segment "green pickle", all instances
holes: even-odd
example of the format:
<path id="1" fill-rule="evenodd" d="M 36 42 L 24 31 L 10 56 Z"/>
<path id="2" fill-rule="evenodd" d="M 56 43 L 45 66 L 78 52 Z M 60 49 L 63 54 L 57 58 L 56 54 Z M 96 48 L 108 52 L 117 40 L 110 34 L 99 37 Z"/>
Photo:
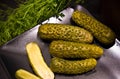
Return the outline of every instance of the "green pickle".
<path id="1" fill-rule="evenodd" d="M 49 52 L 53 57 L 56 56 L 54 57 L 67 58 L 98 58 L 102 56 L 103 54 L 103 49 L 101 47 L 94 44 L 80 43 L 66 41 L 58 40 L 56 41 L 52 41 L 50 44 L 49 48 Z"/>
<path id="2" fill-rule="evenodd" d="M 55 57 L 53 58 L 52 59 L 50 65 L 51 70 L 55 73 L 68 74 L 81 74 L 89 71 L 95 68 L 97 63 L 96 59 L 92 58 L 83 60 L 73 60 L 75 61 L 71 60 L 67 60 L 60 58 Z"/>
<path id="3" fill-rule="evenodd" d="M 93 35 L 101 44 L 106 46 L 113 45 L 115 41 L 115 37 L 116 37 L 114 32 L 108 27 L 100 22 L 94 18 L 81 11 L 76 10 L 76 11 L 73 12 L 72 16 L 72 20 L 78 25 L 82 27 L 92 33 Z"/>
<path id="4" fill-rule="evenodd" d="M 63 40 L 67 41 L 80 42 L 91 43 L 93 41 L 93 37 L 91 33 L 86 30 L 82 28 L 70 25 L 60 24 L 56 24 L 51 23 L 47 24 L 44 24 L 39 27 L 39 29 L 38 33 L 40 37 L 41 38 L 47 40 Z"/>

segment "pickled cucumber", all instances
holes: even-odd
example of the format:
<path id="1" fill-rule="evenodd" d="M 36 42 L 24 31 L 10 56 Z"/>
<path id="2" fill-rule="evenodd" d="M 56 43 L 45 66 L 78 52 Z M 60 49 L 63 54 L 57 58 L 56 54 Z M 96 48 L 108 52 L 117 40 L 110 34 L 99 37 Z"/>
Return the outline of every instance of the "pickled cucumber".
<path id="1" fill-rule="evenodd" d="M 100 47 L 94 44 L 79 43 L 66 41 L 56 40 L 58 41 L 52 41 L 50 44 L 49 48 L 49 52 L 54 58 L 54 56 L 62 58 L 98 58 L 102 56 L 103 54 L 103 49 Z"/>
<path id="2" fill-rule="evenodd" d="M 69 41 L 80 42 L 91 43 L 93 41 L 93 37 L 90 32 L 87 31 L 82 28 L 70 25 L 60 24 L 55 24 L 49 23 L 51 24 L 45 24 L 40 26 L 38 33 L 40 37 L 40 38 L 48 40 L 64 40 Z"/>
<path id="3" fill-rule="evenodd" d="M 73 12 L 72 17 L 73 21 L 80 26 L 84 28 L 93 34 L 94 37 L 102 44 L 106 46 L 108 46 L 114 44 L 115 40 L 115 33 L 108 27 L 100 22 L 94 18 L 81 11 L 76 10 L 76 11 Z"/>
<path id="4" fill-rule="evenodd" d="M 38 77 L 35 75 L 23 69 L 20 69 L 15 72 L 15 77 L 18 79 L 43 79 L 39 77 Z"/>
<path id="5" fill-rule="evenodd" d="M 45 79 L 54 79 L 54 74 L 51 70 L 47 65 L 45 62 L 40 49 L 37 43 L 33 42 L 31 42 L 27 44 L 26 47 L 27 52 L 30 63 L 33 69 L 36 74 L 37 75 L 42 78 Z"/>
<path id="6" fill-rule="evenodd" d="M 53 58 L 52 59 L 50 65 L 51 70 L 55 73 L 70 74 L 81 74 L 89 71 L 95 68 L 95 67 L 97 63 L 95 59 L 93 58 L 82 60 L 77 60 L 71 61 L 73 60 L 67 60 L 60 58 L 55 57 Z"/>

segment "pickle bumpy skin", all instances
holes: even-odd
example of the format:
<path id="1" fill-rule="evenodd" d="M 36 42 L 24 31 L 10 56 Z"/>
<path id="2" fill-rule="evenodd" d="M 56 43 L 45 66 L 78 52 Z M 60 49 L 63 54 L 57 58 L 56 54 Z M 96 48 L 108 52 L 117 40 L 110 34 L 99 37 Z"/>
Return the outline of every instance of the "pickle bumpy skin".
<path id="1" fill-rule="evenodd" d="M 95 68 L 97 63 L 97 61 L 93 58 L 82 60 L 67 60 L 60 58 L 55 57 L 53 58 L 52 59 L 50 65 L 51 70 L 56 73 L 69 74 L 81 74 L 89 71 Z"/>
<path id="2" fill-rule="evenodd" d="M 98 21 L 94 18 L 81 11 L 79 11 L 77 10 L 73 12 L 72 17 L 73 21 L 80 26 L 91 32 L 96 39 L 102 44 L 108 46 L 106 45 L 110 45 L 114 43 L 115 39 L 115 34 L 110 28 Z"/>
<path id="3" fill-rule="evenodd" d="M 91 33 L 86 30 L 82 28 L 70 25 L 60 24 L 43 24 L 45 25 L 41 25 L 39 28 L 38 35 L 39 33 L 40 38 L 48 40 L 63 40 L 76 42 L 80 42 L 91 43 L 93 41 L 93 37 Z"/>
<path id="4" fill-rule="evenodd" d="M 79 43 L 73 42 L 64 41 L 58 40 L 59 41 L 55 41 L 51 42 L 50 46 L 49 47 L 49 52 L 54 58 L 54 56 L 62 58 L 98 58 L 102 56 L 103 54 L 103 49 L 100 47 L 94 44 Z"/>

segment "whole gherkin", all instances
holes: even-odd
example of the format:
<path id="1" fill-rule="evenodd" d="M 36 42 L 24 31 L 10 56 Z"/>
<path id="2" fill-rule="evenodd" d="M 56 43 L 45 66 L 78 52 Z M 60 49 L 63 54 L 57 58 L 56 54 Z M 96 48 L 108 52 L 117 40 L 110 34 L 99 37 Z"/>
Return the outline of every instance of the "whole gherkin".
<path id="1" fill-rule="evenodd" d="M 76 26 L 62 24 L 58 24 L 48 23 L 49 24 L 44 24 L 39 27 L 39 29 L 38 33 L 40 37 L 41 38 L 47 40 L 63 40 L 67 41 L 80 42 L 91 43 L 93 41 L 93 37 L 91 33 L 84 29 Z"/>
<path id="2" fill-rule="evenodd" d="M 51 43 L 49 47 L 49 52 L 53 57 L 56 56 L 54 57 L 66 58 L 70 59 L 71 58 L 98 58 L 102 56 L 103 54 L 103 49 L 100 47 L 94 44 L 79 43 L 74 42 L 62 41 L 55 41 L 51 42 Z"/>
<path id="3" fill-rule="evenodd" d="M 115 39 L 115 33 L 108 27 L 100 22 L 94 18 L 81 11 L 76 10 L 76 11 L 73 12 L 72 17 L 73 21 L 80 26 L 91 32 L 96 39 L 102 44 L 108 46 L 108 45 L 112 45 L 114 43 Z"/>
<path id="4" fill-rule="evenodd" d="M 56 73 L 69 74 L 81 74 L 89 71 L 95 68 L 95 67 L 97 63 L 96 59 L 92 58 L 83 60 L 73 60 L 75 61 L 71 60 L 67 60 L 60 58 L 55 57 L 53 58 L 52 59 L 50 65 L 51 70 Z"/>

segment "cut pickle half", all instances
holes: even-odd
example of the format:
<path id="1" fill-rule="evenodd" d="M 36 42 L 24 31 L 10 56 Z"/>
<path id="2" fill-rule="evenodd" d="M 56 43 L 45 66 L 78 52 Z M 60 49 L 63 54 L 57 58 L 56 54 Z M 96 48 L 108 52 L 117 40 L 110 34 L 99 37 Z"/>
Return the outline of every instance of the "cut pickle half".
<path id="1" fill-rule="evenodd" d="M 30 63 L 35 73 L 35 74 L 44 79 L 54 79 L 54 74 L 48 66 L 44 60 L 43 56 L 42 55 L 41 50 L 37 43 L 33 42 L 31 42 L 27 44 L 26 47 L 27 52 Z"/>

